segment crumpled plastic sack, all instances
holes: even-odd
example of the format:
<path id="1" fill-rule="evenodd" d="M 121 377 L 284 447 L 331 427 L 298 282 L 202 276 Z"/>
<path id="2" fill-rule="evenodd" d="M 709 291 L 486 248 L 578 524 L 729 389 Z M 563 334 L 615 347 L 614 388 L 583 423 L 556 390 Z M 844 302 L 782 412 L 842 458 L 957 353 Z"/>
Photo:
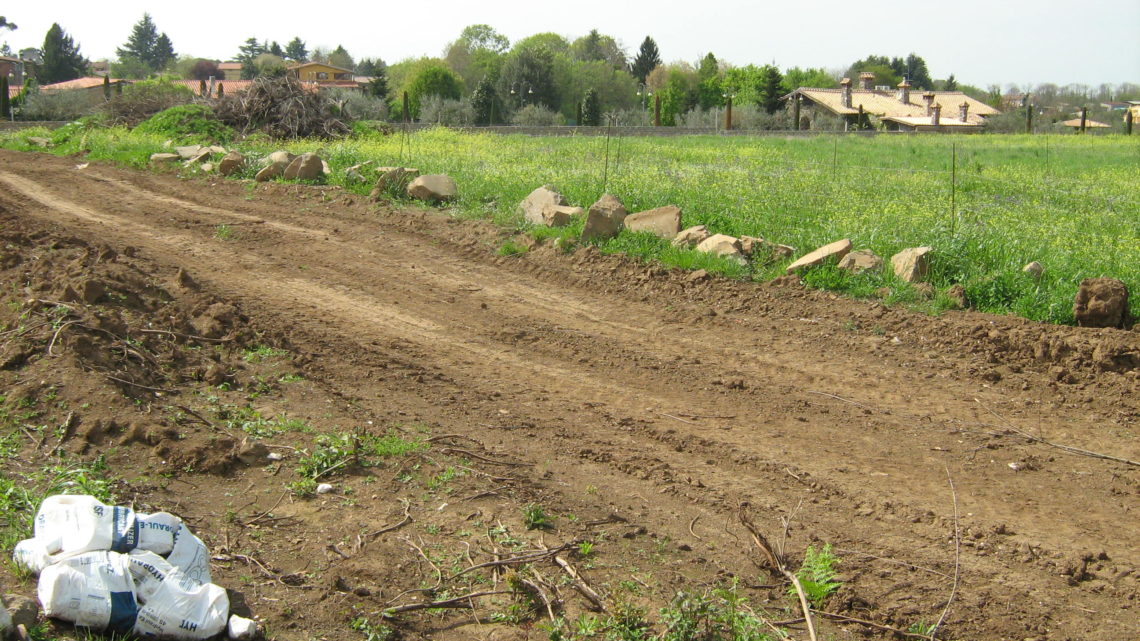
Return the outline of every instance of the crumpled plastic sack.
<path id="1" fill-rule="evenodd" d="M 168 513 L 142 514 L 125 507 L 105 505 L 93 497 L 64 495 L 46 498 L 35 516 L 34 537 L 17 543 L 13 556 L 17 564 L 39 575 L 38 595 L 47 615 L 93 629 L 135 634 L 141 637 L 193 641 L 213 637 L 229 627 L 229 603 L 226 591 L 211 582 L 208 551 L 204 543 L 177 517 Z M 234 630 L 249 635 L 257 626 L 252 620 Z"/>
<path id="2" fill-rule="evenodd" d="M 135 549 L 147 550 L 167 557 L 170 563 L 201 583 L 211 583 L 207 547 L 182 522 L 180 518 L 165 512 L 150 514 L 137 513 L 126 507 L 105 505 L 93 497 L 85 495 L 58 495 L 47 497 L 42 503 L 35 517 L 33 538 L 20 542 L 14 551 L 14 561 L 36 575 L 47 565 L 69 554 L 103 550 L 125 553 Z"/>
<path id="3" fill-rule="evenodd" d="M 138 608 L 134 590 L 134 584 L 123 555 L 107 551 L 94 551 L 71 556 L 47 566 L 41 571 L 37 593 L 47 616 L 72 622 L 76 625 L 101 630 L 128 633 L 134 629 Z"/>

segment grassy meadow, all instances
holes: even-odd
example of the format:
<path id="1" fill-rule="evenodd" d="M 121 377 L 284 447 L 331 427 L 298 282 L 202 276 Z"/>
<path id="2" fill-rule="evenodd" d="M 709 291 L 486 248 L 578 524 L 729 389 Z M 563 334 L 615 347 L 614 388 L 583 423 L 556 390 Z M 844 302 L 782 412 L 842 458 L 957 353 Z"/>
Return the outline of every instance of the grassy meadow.
<path id="1" fill-rule="evenodd" d="M 713 233 L 758 236 L 797 248 L 797 255 L 843 237 L 888 258 L 903 247 L 933 246 L 930 281 L 938 291 L 961 283 L 977 309 L 1055 323 L 1072 323 L 1072 300 L 1081 279 L 1105 275 L 1123 280 L 1134 293 L 1140 288 L 1140 137 L 1056 135 L 916 135 L 733 136 L 641 137 L 542 137 L 484 134 L 432 129 L 408 134 L 367 134 L 337 141 L 293 141 L 279 146 L 296 152 L 319 150 L 334 170 L 330 182 L 343 184 L 344 168 L 369 160 L 375 165 L 402 165 L 453 176 L 460 188 L 458 215 L 490 219 L 509 228 L 527 229 L 515 207 L 534 187 L 550 183 L 576 205 L 587 207 L 606 191 L 622 199 L 630 213 L 673 203 L 683 209 L 683 226 L 706 224 Z M 721 259 L 670 247 L 666 241 L 627 232 L 598 246 L 602 251 L 622 252 L 685 268 L 701 268 L 739 278 L 769 279 L 781 274 L 782 264 L 742 267 Z M 142 167 L 165 140 L 119 129 L 55 132 L 57 154 L 86 150 L 90 156 Z M 913 303 L 935 312 L 947 305 L 944 294 L 921 304 L 919 293 L 889 274 L 850 276 L 826 265 L 804 274 L 807 284 L 867 297 L 888 287 L 890 302 Z M 25 138 L 38 132 L 27 130 L 0 136 L 4 147 L 28 149 Z M 280 145 L 252 139 L 237 145 L 246 152 L 267 153 Z M 530 229 L 537 236 L 577 236 L 582 222 L 562 230 Z M 1035 259 L 1045 266 L 1040 281 L 1022 273 L 1022 266 Z M 348 189 L 365 194 L 371 185 L 349 184 Z"/>

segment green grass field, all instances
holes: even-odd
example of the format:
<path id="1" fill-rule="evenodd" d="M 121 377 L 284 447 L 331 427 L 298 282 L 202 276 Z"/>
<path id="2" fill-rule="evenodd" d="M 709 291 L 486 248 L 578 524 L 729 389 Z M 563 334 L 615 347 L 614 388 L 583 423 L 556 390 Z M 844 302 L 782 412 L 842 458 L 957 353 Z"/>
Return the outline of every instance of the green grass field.
<path id="1" fill-rule="evenodd" d="M 977 309 L 1057 323 L 1072 323 L 1071 303 L 1081 278 L 1107 276 L 1122 279 L 1134 293 L 1140 288 L 1140 137 L 1056 135 L 1051 136 L 831 135 L 812 137 L 720 137 L 634 138 L 501 136 L 434 129 L 408 135 L 370 135 L 338 141 L 296 141 L 283 146 L 295 152 L 320 150 L 334 170 L 333 182 L 343 181 L 343 168 L 371 159 L 377 165 L 415 166 L 425 173 L 448 173 L 460 184 L 460 215 L 491 219 L 510 228 L 526 228 L 515 207 L 534 187 L 552 184 L 574 204 L 587 207 L 606 191 L 621 198 L 631 213 L 672 203 L 683 208 L 683 225 L 705 224 L 715 233 L 758 236 L 805 251 L 844 237 L 887 258 L 905 246 L 933 246 L 931 282 L 939 290 L 960 282 Z M 599 246 L 604 251 L 623 252 L 681 267 L 700 267 L 734 277 L 768 279 L 781 274 L 782 264 L 744 269 L 727 261 L 669 247 L 667 242 L 627 232 Z M 90 156 L 141 166 L 163 140 L 117 130 L 93 130 L 82 136 L 72 134 L 56 150 L 67 153 L 87 148 Z M 867 296 L 886 286 L 892 301 L 913 302 L 918 294 L 890 274 L 850 276 L 826 265 L 804 275 L 807 284 Z M 1035 259 L 1046 267 L 1039 282 L 1020 270 Z M 535 230 L 536 235 L 576 236 L 582 222 L 564 230 Z M 24 148 L 25 132 L 0 138 L 7 147 Z M 264 141 L 240 145 L 253 152 L 269 152 L 277 147 Z M 922 306 L 937 311 L 946 301 L 938 297 Z M 366 194 L 368 185 L 345 185 Z"/>

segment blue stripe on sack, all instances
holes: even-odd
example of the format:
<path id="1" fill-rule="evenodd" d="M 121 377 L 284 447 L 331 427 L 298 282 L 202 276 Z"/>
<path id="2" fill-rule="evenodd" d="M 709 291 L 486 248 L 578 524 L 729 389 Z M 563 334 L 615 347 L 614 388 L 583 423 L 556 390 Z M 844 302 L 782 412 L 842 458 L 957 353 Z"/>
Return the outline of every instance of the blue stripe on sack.
<path id="1" fill-rule="evenodd" d="M 115 506 L 113 510 L 113 524 L 111 550 L 120 553 L 126 553 L 135 548 L 139 539 L 139 522 L 130 508 Z"/>
<path id="2" fill-rule="evenodd" d="M 111 611 L 108 628 L 113 631 L 127 633 L 132 631 L 136 621 L 138 609 L 133 591 L 110 593 Z"/>

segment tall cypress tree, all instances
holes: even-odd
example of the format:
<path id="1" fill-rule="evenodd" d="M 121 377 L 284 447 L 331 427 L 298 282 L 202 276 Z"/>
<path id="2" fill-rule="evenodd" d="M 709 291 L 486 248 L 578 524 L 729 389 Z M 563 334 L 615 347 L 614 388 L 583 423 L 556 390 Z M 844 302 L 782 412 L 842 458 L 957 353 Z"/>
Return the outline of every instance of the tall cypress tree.
<path id="1" fill-rule="evenodd" d="M 601 125 L 602 116 L 601 109 L 601 105 L 598 93 L 595 88 L 590 88 L 586 93 L 582 105 L 582 109 L 581 124 L 585 126 L 597 126 Z"/>
<path id="2" fill-rule="evenodd" d="M 647 36 L 641 45 L 638 53 L 631 66 L 631 74 L 643 83 L 651 71 L 662 63 L 657 45 L 651 37 Z"/>
<path id="3" fill-rule="evenodd" d="M 43 64 L 37 67 L 37 79 L 42 84 L 48 84 L 75 79 L 85 75 L 88 62 L 79 52 L 79 48 L 57 23 L 53 23 L 45 38 L 43 49 Z"/>

